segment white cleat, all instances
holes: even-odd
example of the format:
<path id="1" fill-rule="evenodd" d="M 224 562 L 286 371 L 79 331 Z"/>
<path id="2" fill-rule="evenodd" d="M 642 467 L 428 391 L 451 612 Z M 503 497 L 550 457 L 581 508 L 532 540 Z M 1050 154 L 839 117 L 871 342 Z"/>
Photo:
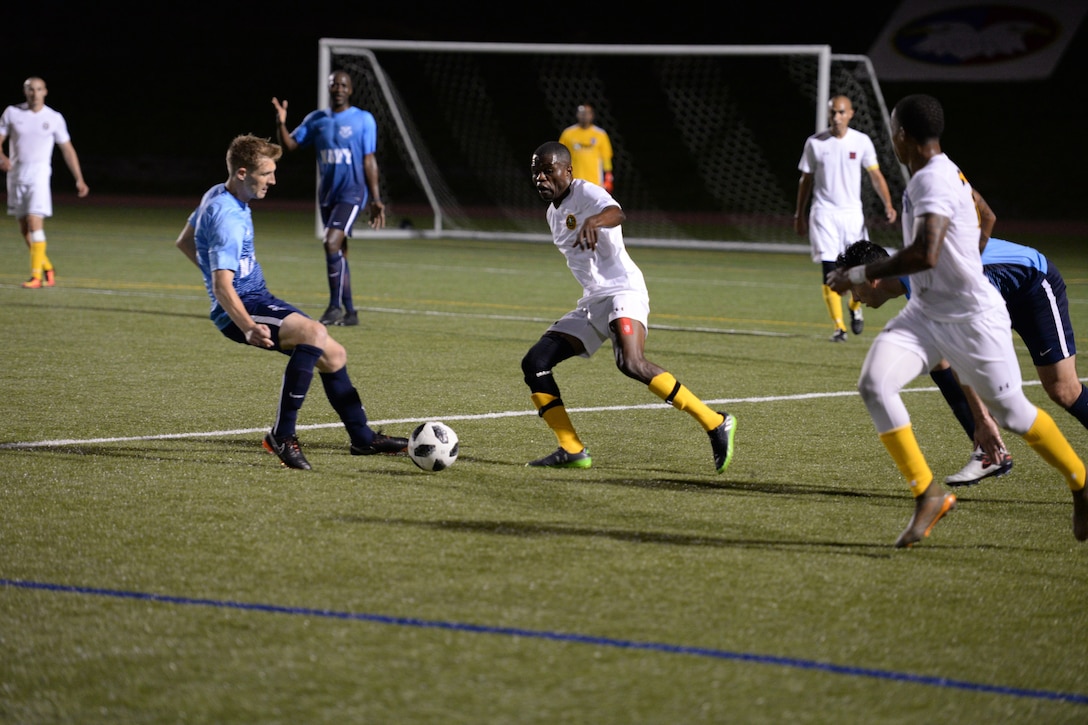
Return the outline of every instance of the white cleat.
<path id="1" fill-rule="evenodd" d="M 953 487 L 974 485 L 989 477 L 1000 477 L 1010 472 L 1013 466 L 1013 461 L 1007 451 L 1003 451 L 1004 456 L 1003 460 L 996 462 L 991 461 L 990 457 L 980 447 L 976 447 L 966 465 L 957 473 L 945 478 L 945 483 Z"/>

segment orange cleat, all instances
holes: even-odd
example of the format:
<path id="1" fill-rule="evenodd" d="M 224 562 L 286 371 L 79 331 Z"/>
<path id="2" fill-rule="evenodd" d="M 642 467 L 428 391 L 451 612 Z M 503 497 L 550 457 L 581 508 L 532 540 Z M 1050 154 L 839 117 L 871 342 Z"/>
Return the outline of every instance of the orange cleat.
<path id="1" fill-rule="evenodd" d="M 39 289 L 43 287 L 42 279 L 35 277 L 33 277 L 26 282 L 22 283 L 22 287 L 26 289 Z"/>
<path id="2" fill-rule="evenodd" d="M 44 286 L 51 287 L 55 285 L 55 267 L 54 269 L 46 270 L 44 273 Z"/>

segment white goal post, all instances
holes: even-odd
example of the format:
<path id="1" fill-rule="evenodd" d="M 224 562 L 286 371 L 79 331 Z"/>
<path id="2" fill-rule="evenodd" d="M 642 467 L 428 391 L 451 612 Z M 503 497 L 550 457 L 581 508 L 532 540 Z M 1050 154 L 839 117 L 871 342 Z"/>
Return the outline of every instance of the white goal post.
<path id="1" fill-rule="evenodd" d="M 626 212 L 625 239 L 630 245 L 807 252 L 809 244 L 792 231 L 798 177 L 797 164 L 806 137 L 827 127 L 827 99 L 839 93 L 852 97 L 856 112 L 853 126 L 872 136 L 895 200 L 908 178 L 891 151 L 887 109 L 867 56 L 833 54 L 828 45 L 614 45 L 432 42 L 323 38 L 318 43 L 318 108 L 328 107 L 328 74 L 341 69 L 353 76 L 353 104 L 372 112 L 377 118 L 382 192 L 387 209 L 387 230 L 361 232 L 367 236 L 466 238 L 548 241 L 543 205 L 530 181 L 529 160 L 537 145 L 557 138 L 581 102 L 595 105 L 597 123 L 610 134 L 615 150 L 615 196 Z M 862 190 L 872 240 L 899 247 L 897 232 L 881 224 L 884 208 L 866 180 Z"/>

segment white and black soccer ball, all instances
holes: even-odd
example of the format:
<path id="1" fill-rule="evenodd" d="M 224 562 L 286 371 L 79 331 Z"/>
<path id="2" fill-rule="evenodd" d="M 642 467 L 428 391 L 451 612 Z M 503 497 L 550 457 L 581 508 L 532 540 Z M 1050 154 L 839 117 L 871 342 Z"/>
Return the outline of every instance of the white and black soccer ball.
<path id="1" fill-rule="evenodd" d="M 437 472 L 446 469 L 456 461 L 459 448 L 459 439 L 454 430 L 444 423 L 437 421 L 428 421 L 415 428 L 409 437 L 408 448 L 408 455 L 418 467 L 426 471 Z"/>

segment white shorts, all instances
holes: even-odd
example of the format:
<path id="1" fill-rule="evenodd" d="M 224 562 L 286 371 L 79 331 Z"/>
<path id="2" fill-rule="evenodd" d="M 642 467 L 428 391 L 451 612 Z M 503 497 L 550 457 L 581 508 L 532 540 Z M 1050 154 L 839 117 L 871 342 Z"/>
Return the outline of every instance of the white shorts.
<path id="1" fill-rule="evenodd" d="M 646 296 L 635 293 L 623 293 L 612 296 L 579 300 L 580 307 L 570 312 L 550 326 L 548 330 L 567 334 L 577 338 L 582 342 L 585 350 L 581 357 L 590 357 L 601 347 L 604 341 L 610 338 L 609 323 L 616 318 L 628 318 L 639 322 L 648 330 L 649 301 Z"/>
<path id="2" fill-rule="evenodd" d="M 880 432 L 900 427 L 909 421 L 897 393 L 910 379 L 933 368 L 943 359 L 947 360 L 963 384 L 971 386 L 986 404 L 999 425 L 1020 434 L 1025 433 L 1034 421 L 1035 409 L 1023 394 L 1021 369 L 1013 346 L 1012 334 L 1007 311 L 1003 308 L 995 308 L 983 318 L 957 323 L 935 321 L 921 314 L 916 307 L 908 305 L 886 325 L 873 342 L 862 369 L 863 387 L 882 391 L 886 409 L 871 412 Z M 915 355 L 917 360 L 913 365 L 889 347 Z M 895 360 L 911 369 L 896 372 L 887 368 Z"/>
<path id="3" fill-rule="evenodd" d="M 869 239 L 862 211 L 836 211 L 816 208 L 812 210 L 809 219 L 809 237 L 813 262 L 833 262 L 850 245 L 857 241 Z"/>
<path id="4" fill-rule="evenodd" d="M 7 184 L 7 204 L 8 214 L 21 219 L 29 215 L 44 217 L 51 217 L 53 212 L 50 177 L 39 178 L 26 183 L 17 182 L 9 173 Z"/>

